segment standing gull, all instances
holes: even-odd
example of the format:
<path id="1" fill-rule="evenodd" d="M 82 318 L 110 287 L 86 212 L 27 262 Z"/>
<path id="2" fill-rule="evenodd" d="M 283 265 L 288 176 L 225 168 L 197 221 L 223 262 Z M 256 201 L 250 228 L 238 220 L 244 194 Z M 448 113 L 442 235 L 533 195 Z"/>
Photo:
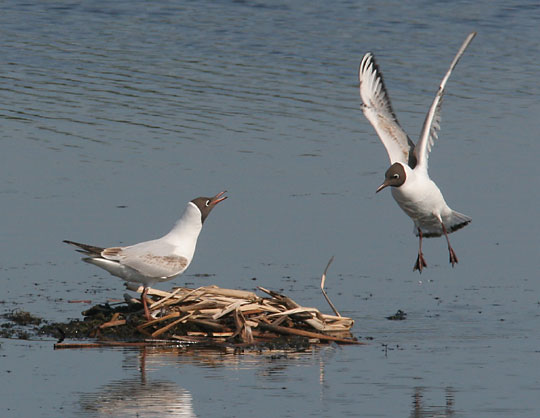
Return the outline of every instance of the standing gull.
<path id="1" fill-rule="evenodd" d="M 385 181 L 378 187 L 377 192 L 388 186 L 392 186 L 392 195 L 403 211 L 413 220 L 415 233 L 419 238 L 418 256 L 413 269 L 421 271 L 427 265 L 422 253 L 422 238 L 438 237 L 444 234 L 447 241 L 450 261 L 453 267 L 458 260 L 447 235 L 471 223 L 471 218 L 453 210 L 447 205 L 441 192 L 437 186 L 430 178 L 428 172 L 428 156 L 435 139 L 437 139 L 440 126 L 440 111 L 446 83 L 462 55 L 477 33 L 472 32 L 466 38 L 441 82 L 438 91 L 426 116 L 420 136 L 416 146 L 410 139 L 398 122 L 393 110 L 379 69 L 371 53 L 365 53 L 359 68 L 360 95 L 363 102 L 362 111 L 376 131 L 387 151 L 391 165 L 385 174 Z"/>
<path id="2" fill-rule="evenodd" d="M 198 197 L 189 202 L 183 214 L 170 231 L 162 237 L 154 240 L 142 242 L 131 246 L 102 248 L 66 240 L 62 241 L 80 248 L 78 251 L 88 256 L 82 260 L 107 270 L 111 274 L 129 282 L 141 283 L 144 287 L 141 297 L 146 318 L 151 319 L 147 304 L 146 297 L 148 286 L 158 282 L 168 281 L 182 274 L 187 268 L 192 260 L 196 248 L 197 240 L 205 220 L 213 208 L 220 202 L 226 199 L 225 190 L 213 197 Z"/>

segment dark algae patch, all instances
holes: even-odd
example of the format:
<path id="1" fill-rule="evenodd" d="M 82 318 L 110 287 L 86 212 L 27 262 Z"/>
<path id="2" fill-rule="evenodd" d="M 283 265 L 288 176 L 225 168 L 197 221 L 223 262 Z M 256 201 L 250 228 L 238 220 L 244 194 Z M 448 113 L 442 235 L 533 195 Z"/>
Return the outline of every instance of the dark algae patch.
<path id="1" fill-rule="evenodd" d="M 386 319 L 391 320 L 405 320 L 407 316 L 407 313 L 406 313 L 400 309 L 398 309 L 396 313 L 387 317 L 386 318 Z"/>
<path id="2" fill-rule="evenodd" d="M 137 330 L 137 326 L 145 322 L 143 317 L 141 316 L 139 307 L 131 308 L 128 306 L 120 306 L 114 308 L 107 304 L 100 304 L 82 312 L 83 319 L 74 319 L 67 322 L 60 322 L 48 323 L 38 329 L 38 334 L 42 336 L 48 336 L 56 338 L 60 342 L 66 339 L 76 339 L 103 338 L 118 341 L 129 341 L 144 338 L 144 334 L 142 334 Z M 122 315 L 126 318 L 126 324 L 122 327 L 102 327 L 103 324 L 108 322 L 115 316 L 119 316 Z"/>
<path id="3" fill-rule="evenodd" d="M 4 315 L 3 317 L 16 324 L 24 326 L 31 325 L 39 325 L 44 321 L 40 318 L 35 316 L 28 312 L 24 311 L 17 310 L 10 313 Z"/>
<path id="4" fill-rule="evenodd" d="M 75 339 L 82 339 L 98 337 L 102 335 L 108 338 L 121 339 L 133 339 L 137 333 L 139 339 L 143 335 L 136 332 L 136 326 L 143 322 L 142 319 L 138 320 L 138 315 L 133 315 L 134 326 L 116 330 L 112 332 L 108 330 L 101 330 L 100 326 L 111 318 L 117 312 L 125 313 L 130 310 L 123 307 L 114 309 L 107 305 L 97 305 L 92 308 L 83 312 L 84 320 L 75 319 L 65 323 L 51 322 L 25 311 L 16 311 L 4 314 L 0 316 L 5 321 L 0 326 L 0 337 L 6 338 L 27 339 L 34 337 L 51 337 L 61 340 L 66 338 Z"/>
<path id="5" fill-rule="evenodd" d="M 38 326 L 44 322 L 41 318 L 35 316 L 28 312 L 19 310 L 17 310 L 1 315 L 1 317 L 8 322 L 0 324 L 0 337 L 6 338 L 27 339 L 31 338 L 31 336 L 37 332 Z"/>

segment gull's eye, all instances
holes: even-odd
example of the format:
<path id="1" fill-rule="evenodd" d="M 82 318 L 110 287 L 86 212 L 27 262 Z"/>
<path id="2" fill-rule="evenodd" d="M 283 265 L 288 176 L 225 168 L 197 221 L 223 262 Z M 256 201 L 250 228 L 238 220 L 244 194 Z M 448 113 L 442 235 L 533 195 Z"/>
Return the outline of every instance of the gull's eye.
<path id="1" fill-rule="evenodd" d="M 211 201 L 209 200 L 208 199 L 205 203 L 205 206 L 208 207 L 210 205 Z"/>
<path id="2" fill-rule="evenodd" d="M 399 174 L 395 173 L 393 176 L 394 179 L 399 179 L 400 175 L 399 177 Z"/>

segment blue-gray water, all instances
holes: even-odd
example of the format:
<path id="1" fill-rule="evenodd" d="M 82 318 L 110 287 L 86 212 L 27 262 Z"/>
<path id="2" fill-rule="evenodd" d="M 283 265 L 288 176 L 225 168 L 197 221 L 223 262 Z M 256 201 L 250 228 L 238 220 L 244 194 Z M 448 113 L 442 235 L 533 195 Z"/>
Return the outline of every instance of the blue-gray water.
<path id="1" fill-rule="evenodd" d="M 0 6 L 0 89 L 1 311 L 22 309 L 55 321 L 78 317 L 87 306 L 67 301 L 88 298 L 95 304 L 123 296 L 123 282 L 83 263 L 62 238 L 108 246 L 151 239 L 169 230 L 189 199 L 227 189 L 231 197 L 214 211 L 205 224 L 194 262 L 184 276 L 161 288 L 183 283 L 249 289 L 258 285 L 283 291 L 303 305 L 328 310 L 318 288 L 320 275 L 331 255 L 337 256 L 327 278 L 327 290 L 340 311 L 356 320 L 354 334 L 374 338 L 367 346 L 325 348 L 284 356 L 118 350 L 52 351 L 53 342 L 0 340 L 0 406 L 3 416 L 195 416 L 199 417 L 298 416 L 530 417 L 539 415 L 540 293 L 538 168 L 540 120 L 540 7 L 535 2 L 499 1 L 459 2 L 241 1 L 132 2 L 3 2 Z M 389 163 L 384 149 L 360 110 L 356 67 L 365 51 L 374 52 L 400 122 L 415 141 L 443 73 L 466 35 L 473 30 L 479 32 L 449 80 L 442 112 L 442 130 L 430 158 L 430 172 L 452 208 L 472 216 L 473 224 L 449 237 L 461 263 L 451 269 L 444 239 L 426 239 L 423 250 L 429 266 L 421 276 L 411 270 L 418 250 L 411 223 L 387 192 L 374 195 Z M 385 320 L 399 308 L 408 313 L 406 321 Z"/>

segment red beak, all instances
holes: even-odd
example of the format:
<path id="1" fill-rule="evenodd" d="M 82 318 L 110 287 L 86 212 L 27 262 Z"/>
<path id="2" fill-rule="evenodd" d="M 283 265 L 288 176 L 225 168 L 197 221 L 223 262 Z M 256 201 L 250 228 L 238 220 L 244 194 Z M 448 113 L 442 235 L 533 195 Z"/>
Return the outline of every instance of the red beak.
<path id="1" fill-rule="evenodd" d="M 209 202 L 213 205 L 215 205 L 224 200 L 228 198 L 228 196 L 222 196 L 228 191 L 223 191 L 211 198 L 211 202 Z"/>

